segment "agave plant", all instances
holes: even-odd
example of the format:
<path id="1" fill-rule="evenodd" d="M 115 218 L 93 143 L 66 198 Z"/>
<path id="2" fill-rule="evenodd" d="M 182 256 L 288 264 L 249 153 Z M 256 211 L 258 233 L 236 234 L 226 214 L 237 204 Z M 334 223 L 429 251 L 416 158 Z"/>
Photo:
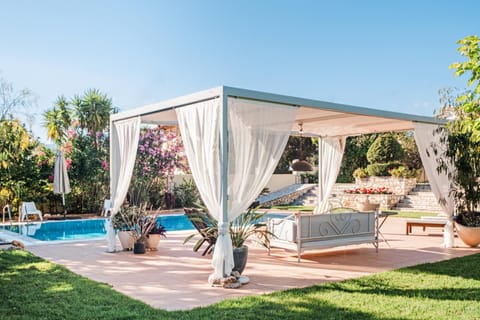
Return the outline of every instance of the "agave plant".
<path id="1" fill-rule="evenodd" d="M 273 234 L 268 231 L 266 222 L 264 218 L 266 212 L 256 212 L 257 207 L 250 207 L 246 212 L 241 214 L 234 220 L 230 222 L 229 230 L 233 248 L 239 248 L 243 246 L 246 240 L 250 239 L 263 246 L 268 248 L 269 244 L 269 237 Z M 203 237 L 197 241 L 193 248 L 196 253 L 206 240 L 205 238 L 216 239 L 218 236 L 218 224 L 216 220 L 207 213 L 207 215 L 210 219 L 209 225 L 201 230 Z M 184 241 L 184 243 L 188 242 L 198 234 L 196 233 L 188 236 Z M 202 222 L 200 217 L 194 217 L 194 222 Z M 200 207 L 199 210 L 206 212 L 206 207 Z"/>

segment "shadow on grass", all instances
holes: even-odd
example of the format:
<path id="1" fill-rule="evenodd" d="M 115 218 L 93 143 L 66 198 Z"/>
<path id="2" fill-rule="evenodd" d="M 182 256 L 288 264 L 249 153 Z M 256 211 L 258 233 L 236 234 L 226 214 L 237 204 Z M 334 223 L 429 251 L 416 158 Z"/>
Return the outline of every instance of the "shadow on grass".
<path id="1" fill-rule="evenodd" d="M 408 273 L 424 273 L 436 275 L 444 275 L 454 277 L 460 277 L 465 279 L 480 280 L 480 268 L 477 267 L 480 265 L 480 253 L 459 258 L 455 258 L 439 262 L 422 264 L 402 269 L 397 270 L 397 272 Z"/>

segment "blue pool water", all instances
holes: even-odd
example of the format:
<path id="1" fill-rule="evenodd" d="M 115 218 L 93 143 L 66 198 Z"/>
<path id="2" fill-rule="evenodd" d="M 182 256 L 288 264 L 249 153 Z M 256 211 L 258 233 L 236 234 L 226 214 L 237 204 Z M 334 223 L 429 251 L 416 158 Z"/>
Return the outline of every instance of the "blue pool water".
<path id="1" fill-rule="evenodd" d="M 42 241 L 69 240 L 80 240 L 104 238 L 106 234 L 104 223 L 105 219 L 97 219 L 77 220 L 55 221 L 51 221 L 35 223 L 30 223 L 23 225 L 9 225 L 0 227 L 5 230 L 13 232 Z M 167 232 L 171 231 L 194 230 L 194 227 L 185 215 L 166 215 L 158 217 L 158 222 L 164 226 Z M 284 214 L 267 214 L 269 218 L 278 217 L 284 217 Z"/>

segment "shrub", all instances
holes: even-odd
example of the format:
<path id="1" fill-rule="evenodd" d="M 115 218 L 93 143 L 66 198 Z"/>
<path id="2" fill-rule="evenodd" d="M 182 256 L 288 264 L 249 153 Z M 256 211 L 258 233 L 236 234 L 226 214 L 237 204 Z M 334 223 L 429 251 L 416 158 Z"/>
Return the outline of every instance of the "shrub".
<path id="1" fill-rule="evenodd" d="M 401 166 L 401 163 L 395 162 L 390 162 L 388 163 L 376 163 L 368 165 L 366 169 L 365 169 L 368 176 L 389 176 L 389 170 Z"/>
<path id="2" fill-rule="evenodd" d="M 174 191 L 176 203 L 176 207 L 191 207 L 198 202 L 199 198 L 200 198 L 198 190 L 193 180 L 194 179 L 189 180 L 183 179 L 182 183 L 174 188 Z"/>
<path id="3" fill-rule="evenodd" d="M 410 169 L 405 166 L 398 166 L 400 167 L 393 168 L 389 170 L 388 169 L 389 174 L 393 177 L 402 178 L 412 178 L 416 177 L 416 170 L 414 169 Z"/>
<path id="4" fill-rule="evenodd" d="M 302 183 L 318 183 L 318 171 L 314 173 L 302 173 L 301 175 L 301 179 Z"/>
<path id="5" fill-rule="evenodd" d="M 368 162 L 372 164 L 379 163 L 388 163 L 394 161 L 398 161 L 403 160 L 404 154 L 403 149 L 401 145 L 393 135 L 389 134 L 385 135 L 380 135 L 373 143 L 368 150 L 367 155 Z"/>
<path id="6" fill-rule="evenodd" d="M 369 176 L 365 168 L 357 168 L 353 173 L 353 177 L 355 178 L 359 178 L 359 179 L 368 177 Z"/>

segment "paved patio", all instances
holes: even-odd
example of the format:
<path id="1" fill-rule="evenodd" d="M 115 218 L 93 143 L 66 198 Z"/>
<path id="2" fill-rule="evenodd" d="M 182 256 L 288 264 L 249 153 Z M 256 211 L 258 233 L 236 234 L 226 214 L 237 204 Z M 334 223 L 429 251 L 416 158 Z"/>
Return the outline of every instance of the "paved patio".
<path id="1" fill-rule="evenodd" d="M 266 249 L 250 246 L 249 260 L 243 274 L 250 277 L 251 282 L 239 289 L 226 289 L 208 286 L 207 279 L 212 270 L 210 256 L 204 257 L 192 251 L 193 242 L 183 246 L 183 240 L 190 232 L 181 232 L 169 233 L 167 239 L 161 241 L 158 251 L 153 251 L 143 255 L 135 255 L 131 252 L 106 253 L 106 241 L 95 241 L 31 246 L 27 249 L 41 257 L 65 266 L 74 272 L 100 282 L 111 284 L 113 288 L 129 296 L 142 301 L 154 307 L 169 310 L 189 309 L 200 306 L 205 306 L 222 300 L 241 296 L 262 294 L 274 291 L 307 286 L 329 281 L 336 281 L 359 277 L 378 272 L 429 262 L 444 260 L 480 252 L 479 249 L 468 248 L 457 237 L 455 240 L 456 248 L 450 249 L 441 248 L 442 236 L 440 228 L 424 231 L 415 228 L 410 236 L 405 235 L 405 220 L 400 218 L 389 218 L 382 228 L 382 232 L 387 239 L 389 246 L 382 241 L 378 254 L 372 245 L 361 245 L 342 247 L 318 251 L 307 251 L 302 257 L 302 262 L 298 263 L 294 253 L 278 249 L 272 249 L 271 257 L 267 255 Z"/>

